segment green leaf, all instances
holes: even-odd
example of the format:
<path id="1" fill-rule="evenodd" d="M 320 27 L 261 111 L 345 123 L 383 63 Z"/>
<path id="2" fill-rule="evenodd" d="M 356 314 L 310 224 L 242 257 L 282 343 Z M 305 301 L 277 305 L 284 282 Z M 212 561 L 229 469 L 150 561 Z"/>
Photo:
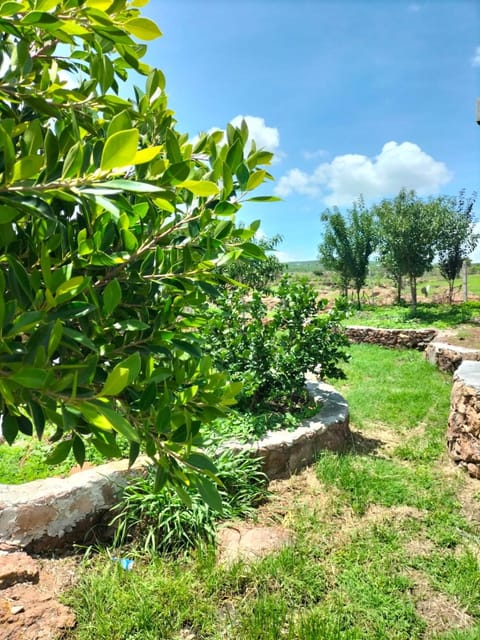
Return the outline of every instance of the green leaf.
<path id="1" fill-rule="evenodd" d="M 145 18 L 135 18 L 126 21 L 123 25 L 132 35 L 142 40 L 152 40 L 162 36 L 161 32 L 157 25 L 152 20 Z"/>
<path id="2" fill-rule="evenodd" d="M 141 367 L 141 359 L 139 353 L 136 352 L 125 359 L 117 365 L 114 368 L 109 374 L 102 390 L 99 395 L 104 396 L 115 396 L 120 394 L 127 385 L 132 383 L 139 375 Z"/>
<path id="3" fill-rule="evenodd" d="M 137 152 L 139 137 L 139 133 L 137 129 L 129 129 L 114 133 L 111 137 L 107 138 L 102 154 L 100 166 L 103 171 L 109 171 L 116 168 L 131 165 Z"/>
<path id="4" fill-rule="evenodd" d="M 10 376 L 10 380 L 24 387 L 34 389 L 41 389 L 45 387 L 48 379 L 48 372 L 42 369 L 26 366 L 21 369 Z"/>
<path id="5" fill-rule="evenodd" d="M 6 224 L 11 222 L 22 215 L 22 212 L 10 206 L 6 205 L 0 205 L 0 224 Z"/>
<path id="6" fill-rule="evenodd" d="M 197 344 L 183 340 L 174 339 L 172 342 L 174 346 L 183 351 L 196 358 L 200 358 L 202 356 L 202 352 L 200 348 Z"/>
<path id="7" fill-rule="evenodd" d="M 138 165 L 143 164 L 151 161 L 159 155 L 163 149 L 163 146 L 154 146 L 137 151 L 133 160 L 132 165 Z"/>
<path id="8" fill-rule="evenodd" d="M 250 174 L 247 184 L 246 189 L 248 191 L 253 190 L 259 186 L 264 182 L 266 174 L 266 170 L 260 170 Z"/>
<path id="9" fill-rule="evenodd" d="M 219 192 L 219 188 L 217 184 L 213 182 L 205 180 L 206 181 L 186 180 L 176 185 L 179 188 L 184 188 L 188 190 L 197 196 L 202 197 L 206 197 L 214 195 Z"/>
<path id="10" fill-rule="evenodd" d="M 81 468 L 85 461 L 86 454 L 85 450 L 85 446 L 82 439 L 77 435 L 75 435 L 72 442 L 72 447 L 74 456 L 76 461 Z"/>
<path id="11" fill-rule="evenodd" d="M 244 201 L 249 202 L 277 202 L 282 201 L 282 199 L 278 197 L 274 196 L 254 196 L 256 197 L 249 198 Z"/>
<path id="12" fill-rule="evenodd" d="M 86 421 L 101 429 L 110 431 L 113 430 L 121 434 L 130 441 L 140 442 L 140 438 L 137 432 L 127 421 L 122 415 L 103 405 L 83 402 L 79 408 Z"/>
<path id="13" fill-rule="evenodd" d="M 107 284 L 103 293 L 103 307 L 104 313 L 109 317 L 115 309 L 120 303 L 122 300 L 122 292 L 121 287 L 117 279 L 114 279 Z"/>
<path id="14" fill-rule="evenodd" d="M 204 477 L 198 476 L 195 480 L 196 485 L 201 495 L 209 507 L 215 511 L 222 513 L 223 509 L 223 505 L 221 497 L 216 487 L 209 479 Z"/>
<path id="15" fill-rule="evenodd" d="M 38 439 L 41 440 L 44 432 L 45 424 L 45 417 L 42 409 L 39 404 L 32 400 L 29 403 L 30 414 Z"/>
<path id="16" fill-rule="evenodd" d="M 128 384 L 129 380 L 129 372 L 128 368 L 124 368 L 119 365 L 117 365 L 109 374 L 104 386 L 98 396 L 116 396 L 120 394 Z"/>
<path id="17" fill-rule="evenodd" d="M 45 461 L 48 465 L 55 465 L 59 464 L 65 460 L 68 456 L 71 450 L 72 446 L 72 441 L 71 439 L 60 442 L 54 449 L 47 457 Z"/>
<path id="18" fill-rule="evenodd" d="M 16 438 L 18 434 L 19 429 L 17 419 L 16 417 L 10 414 L 8 414 L 3 416 L 1 427 L 3 435 L 8 444 L 12 445 Z"/>
<path id="19" fill-rule="evenodd" d="M 25 156 L 16 162 L 13 169 L 13 182 L 30 178 L 38 173 L 42 167 L 44 162 L 44 157 L 37 155 L 33 155 L 31 156 Z"/>
<path id="20" fill-rule="evenodd" d="M 163 189 L 153 184 L 122 179 L 115 179 L 110 181 L 96 183 L 95 187 L 106 188 L 110 189 L 114 192 L 128 191 L 140 193 L 153 193 L 161 191 Z"/>
<path id="21" fill-rule="evenodd" d="M 187 463 L 201 470 L 207 470 L 215 474 L 218 472 L 217 468 L 211 459 L 205 455 L 201 453 L 196 452 L 191 454 L 186 459 Z"/>
<path id="22" fill-rule="evenodd" d="M 133 319 L 129 319 L 118 322 L 113 325 L 114 328 L 120 331 L 142 331 L 151 328 L 150 325 L 143 322 L 139 320 Z"/>

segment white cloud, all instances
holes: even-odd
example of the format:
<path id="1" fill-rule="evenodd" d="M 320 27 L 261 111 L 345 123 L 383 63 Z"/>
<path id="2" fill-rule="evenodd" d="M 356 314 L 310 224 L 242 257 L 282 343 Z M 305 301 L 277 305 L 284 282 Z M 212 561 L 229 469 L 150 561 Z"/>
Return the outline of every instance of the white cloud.
<path id="1" fill-rule="evenodd" d="M 474 56 L 473 56 L 471 60 L 472 66 L 476 67 L 480 67 L 480 46 L 477 46 L 475 50 Z"/>
<path id="2" fill-rule="evenodd" d="M 379 155 L 373 158 L 358 154 L 348 154 L 336 157 L 329 163 L 322 163 L 311 173 L 304 172 L 299 169 L 293 169 L 279 179 L 275 189 L 276 196 L 285 197 L 294 193 L 322 199 L 329 206 L 336 205 L 340 206 L 350 204 L 362 194 L 366 200 L 394 195 L 402 188 L 413 189 L 420 195 L 427 195 L 438 191 L 440 187 L 451 179 L 451 175 L 444 163 L 435 160 L 414 143 L 408 142 L 398 143 L 391 141 L 384 145 Z"/>
<path id="3" fill-rule="evenodd" d="M 244 119 L 248 127 L 249 133 L 247 148 L 249 148 L 249 144 L 254 139 L 258 149 L 263 149 L 276 153 L 280 145 L 280 138 L 278 128 L 267 126 L 263 118 L 249 115 L 238 115 L 231 120 L 231 124 L 238 128 L 241 124 Z"/>
<path id="4" fill-rule="evenodd" d="M 309 151 L 304 151 L 303 154 L 304 158 L 308 160 L 314 159 L 318 159 L 327 157 L 329 154 L 328 150 L 322 149 L 317 149 L 319 150 Z"/>

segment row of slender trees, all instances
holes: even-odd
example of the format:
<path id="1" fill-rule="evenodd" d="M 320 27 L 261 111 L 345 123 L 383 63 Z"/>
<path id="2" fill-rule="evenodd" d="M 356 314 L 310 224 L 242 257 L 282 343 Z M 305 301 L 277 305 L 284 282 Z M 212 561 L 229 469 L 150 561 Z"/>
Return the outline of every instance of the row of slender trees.
<path id="1" fill-rule="evenodd" d="M 457 197 L 440 196 L 423 200 L 412 190 L 402 189 L 394 199 L 383 199 L 380 203 L 367 208 L 362 197 L 355 201 L 350 209 L 343 213 L 336 207 L 327 210 L 322 214 L 325 230 L 322 242 L 319 247 L 319 256 L 324 268 L 333 270 L 338 274 L 343 295 L 347 295 L 349 287 L 354 287 L 360 308 L 360 291 L 366 284 L 370 257 L 375 253 L 397 285 L 397 298 L 400 298 L 403 281 L 407 278 L 410 284 L 412 311 L 416 312 L 417 300 L 417 279 L 432 267 L 434 261 L 438 264 L 441 274 L 448 282 L 450 303 L 452 302 L 455 279 L 459 276 L 463 262 L 477 245 L 480 235 L 475 233 L 474 205 L 476 196 L 467 197 L 463 189 Z"/>

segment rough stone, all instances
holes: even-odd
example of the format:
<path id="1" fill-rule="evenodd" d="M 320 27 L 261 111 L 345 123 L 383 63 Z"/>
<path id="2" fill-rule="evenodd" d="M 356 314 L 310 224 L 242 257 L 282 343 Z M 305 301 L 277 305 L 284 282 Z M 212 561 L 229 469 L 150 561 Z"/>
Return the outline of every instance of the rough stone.
<path id="1" fill-rule="evenodd" d="M 344 398 L 330 385 L 318 381 L 313 374 L 308 374 L 307 379 L 307 387 L 310 394 L 317 402 L 322 403 L 321 411 L 311 419 L 304 420 L 298 428 L 293 431 L 283 430 L 270 433 L 264 438 L 256 442 L 244 444 L 233 442 L 226 444 L 231 450 L 249 452 L 252 456 L 261 458 L 264 472 L 270 480 L 286 478 L 312 463 L 319 452 L 326 449 L 337 451 L 345 450 L 351 443 L 351 433 L 349 427 L 349 414 L 348 405 Z"/>
<path id="2" fill-rule="evenodd" d="M 75 617 L 72 611 L 56 600 L 57 592 L 65 586 L 63 577 L 60 586 L 56 581 L 54 575 L 38 561 L 23 552 L 13 552 L 0 554 L 0 577 L 2 588 L 0 592 L 0 640 L 53 640 L 60 637 L 66 629 L 72 628 L 75 624 Z"/>
<path id="3" fill-rule="evenodd" d="M 217 555 L 219 563 L 228 564 L 238 561 L 242 561 L 249 562 L 260 559 L 283 548 L 285 546 L 291 543 L 292 539 L 291 533 L 280 527 L 255 527 L 249 526 L 243 523 L 227 526 L 219 530 L 217 538 Z"/>
<path id="4" fill-rule="evenodd" d="M 450 457 L 458 464 L 466 469 L 470 476 L 480 479 L 480 364 L 475 361 L 467 360 L 460 365 L 454 375 L 454 380 L 451 395 L 451 406 L 447 431 L 447 445 Z"/>
<path id="5" fill-rule="evenodd" d="M 37 563 L 29 556 L 23 552 L 15 552 L 0 555 L 0 590 L 5 589 L 15 584 L 26 582 L 37 583 L 39 578 L 39 568 Z"/>
<path id="6" fill-rule="evenodd" d="M 356 343 L 363 343 L 376 344 L 387 347 L 396 348 L 409 348 L 423 351 L 426 347 L 437 336 L 437 330 L 428 328 L 422 329 L 390 329 L 360 326 L 346 326 L 346 333 L 350 341 Z"/>
<path id="7" fill-rule="evenodd" d="M 452 373 L 459 367 L 462 362 L 467 361 L 480 361 L 480 350 L 457 346 L 442 342 L 433 341 L 426 347 L 425 354 L 427 360 L 438 367 L 442 371 Z"/>

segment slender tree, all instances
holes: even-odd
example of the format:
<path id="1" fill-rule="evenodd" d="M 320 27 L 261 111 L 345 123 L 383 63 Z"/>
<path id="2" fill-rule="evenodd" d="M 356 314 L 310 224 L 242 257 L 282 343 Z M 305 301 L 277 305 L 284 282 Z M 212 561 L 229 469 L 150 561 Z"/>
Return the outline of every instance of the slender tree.
<path id="1" fill-rule="evenodd" d="M 470 198 L 466 198 L 464 189 L 457 197 L 447 198 L 443 201 L 441 224 L 437 246 L 439 267 L 441 275 L 448 281 L 449 293 L 449 301 L 452 305 L 454 284 L 459 275 L 464 261 L 477 245 L 480 238 L 480 234 L 474 233 L 474 214 L 473 209 L 477 194 L 473 194 Z"/>
<path id="2" fill-rule="evenodd" d="M 397 276 L 406 275 L 409 279 L 410 285 L 412 313 L 416 314 L 417 304 L 417 278 L 424 274 L 432 265 L 436 252 L 443 207 L 442 197 L 425 201 L 421 200 L 413 190 L 408 191 L 404 189 L 392 200 L 384 200 L 374 208 L 379 221 L 379 245 L 380 255 L 387 268 L 394 269 Z"/>
<path id="3" fill-rule="evenodd" d="M 326 228 L 322 242 L 319 247 L 319 257 L 325 267 L 334 270 L 339 274 L 343 294 L 348 296 L 348 286 L 352 282 L 356 293 L 358 309 L 361 307 L 360 296 L 361 290 L 365 285 L 368 274 L 369 259 L 375 248 L 376 240 L 376 232 L 373 214 L 366 207 L 361 196 L 344 216 L 336 207 L 333 211 L 327 210 L 323 213 L 321 218 L 326 224 Z"/>

